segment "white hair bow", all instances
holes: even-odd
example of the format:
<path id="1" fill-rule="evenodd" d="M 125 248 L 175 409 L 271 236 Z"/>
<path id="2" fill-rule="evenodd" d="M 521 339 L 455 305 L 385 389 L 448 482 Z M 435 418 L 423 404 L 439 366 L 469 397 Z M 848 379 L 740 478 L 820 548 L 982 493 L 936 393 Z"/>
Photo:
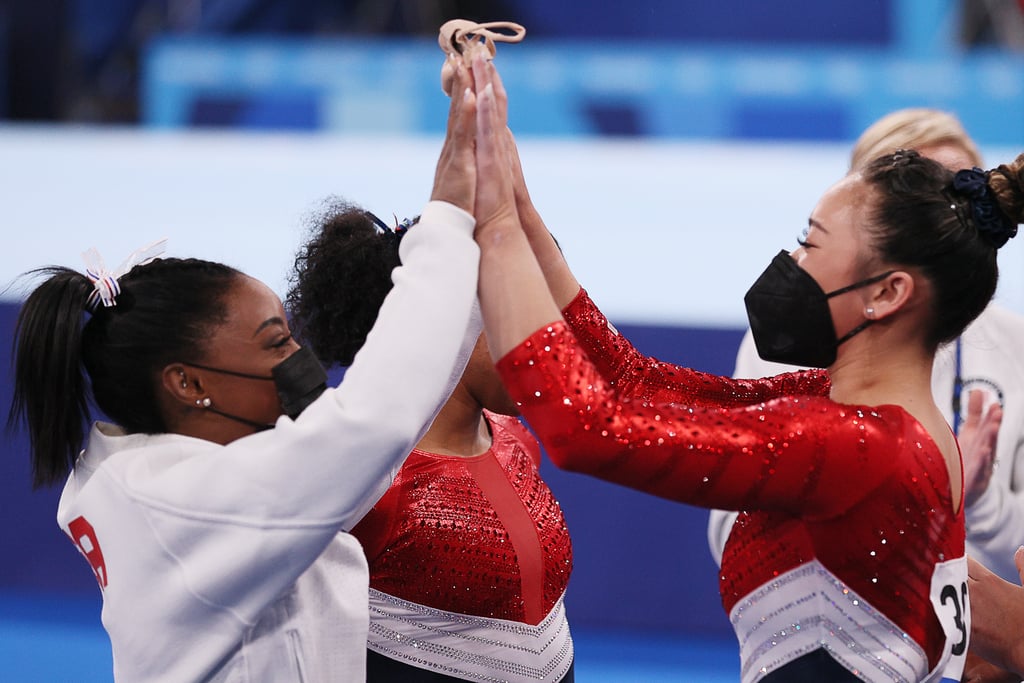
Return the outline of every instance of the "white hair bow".
<path id="1" fill-rule="evenodd" d="M 94 285 L 94 290 L 89 296 L 86 303 L 87 308 L 94 312 L 101 301 L 104 307 L 116 306 L 116 297 L 122 292 L 118 280 L 136 266 L 148 263 L 160 255 L 165 251 L 167 239 L 164 238 L 133 251 L 117 268 L 112 271 L 106 269 L 102 258 L 95 247 L 83 252 L 82 256 L 86 266 L 86 275 Z"/>

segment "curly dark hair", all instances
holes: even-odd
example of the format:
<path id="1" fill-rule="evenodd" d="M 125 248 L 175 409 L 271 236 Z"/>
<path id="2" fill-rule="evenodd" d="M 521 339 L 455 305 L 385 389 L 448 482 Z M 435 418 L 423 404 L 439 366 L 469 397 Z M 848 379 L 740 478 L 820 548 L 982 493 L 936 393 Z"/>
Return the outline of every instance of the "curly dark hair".
<path id="1" fill-rule="evenodd" d="M 310 347 L 324 363 L 348 366 L 364 343 L 377 318 L 381 305 L 393 286 L 391 273 L 400 263 L 398 249 L 402 233 L 379 230 L 371 215 L 359 206 L 336 200 L 312 222 L 309 239 L 296 256 L 285 301 L 295 335 Z"/>

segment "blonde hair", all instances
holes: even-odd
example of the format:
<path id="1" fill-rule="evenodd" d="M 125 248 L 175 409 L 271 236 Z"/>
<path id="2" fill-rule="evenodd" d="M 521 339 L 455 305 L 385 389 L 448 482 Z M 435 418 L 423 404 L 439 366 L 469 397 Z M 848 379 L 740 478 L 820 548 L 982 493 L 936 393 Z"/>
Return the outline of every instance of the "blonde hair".
<path id="1" fill-rule="evenodd" d="M 851 153 L 850 170 L 859 169 L 877 157 L 902 149 L 909 149 L 946 144 L 960 147 L 971 159 L 974 165 L 981 166 L 983 162 L 977 147 L 968 135 L 959 120 L 951 113 L 925 108 L 909 108 L 895 111 L 880 118 L 863 132 L 856 142 Z"/>

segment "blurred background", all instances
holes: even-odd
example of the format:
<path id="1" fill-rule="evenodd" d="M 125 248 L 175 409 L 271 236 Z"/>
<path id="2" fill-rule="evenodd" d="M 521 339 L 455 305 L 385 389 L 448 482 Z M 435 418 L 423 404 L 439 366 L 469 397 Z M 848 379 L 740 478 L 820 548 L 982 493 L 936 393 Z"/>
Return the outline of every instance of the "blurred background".
<path id="1" fill-rule="evenodd" d="M 291 261 L 311 217 L 327 196 L 343 196 L 385 217 L 415 215 L 427 199 L 448 107 L 439 82 L 438 28 L 446 19 L 513 20 L 528 28 L 524 43 L 498 46 L 497 62 L 510 93 L 510 114 L 532 195 L 583 283 L 617 326 L 648 354 L 729 375 L 746 321 L 741 296 L 776 252 L 792 246 L 821 192 L 845 172 L 850 144 L 867 125 L 888 111 L 913 105 L 955 112 L 993 167 L 1024 150 L 1024 0 L 697 1 L 565 2 L 530 0 L 0 0 L 0 225 L 6 244 L 0 252 L 0 328 L 9 340 L 23 289 L 17 274 L 51 262 L 78 268 L 82 251 L 95 245 L 113 267 L 132 250 L 166 235 L 171 255 L 196 255 L 230 263 L 284 291 Z M 580 681 L 736 680 L 737 651 L 718 599 L 716 571 L 704 538 L 707 513 L 546 468 L 545 475 L 562 502 L 576 545 L 576 568 L 566 602 L 577 640 Z M 89 570 L 54 523 L 58 491 L 30 491 L 24 436 L 7 432 L 0 443 L 0 543 L 7 553 L 0 567 L 0 656 L 11 681 L 110 681 L 110 649 L 99 622 L 100 596 Z M 1011 242 L 1001 254 L 1002 276 L 997 300 L 1024 314 L 1024 248 Z M 0 368 L 0 398 L 5 409 L 10 399 L 9 361 Z"/>

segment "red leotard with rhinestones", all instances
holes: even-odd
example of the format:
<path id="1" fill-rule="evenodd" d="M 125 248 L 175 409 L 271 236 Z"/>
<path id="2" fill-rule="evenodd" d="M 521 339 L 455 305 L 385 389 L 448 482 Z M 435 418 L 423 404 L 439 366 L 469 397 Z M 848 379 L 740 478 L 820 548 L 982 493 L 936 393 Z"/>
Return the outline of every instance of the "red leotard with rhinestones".
<path id="1" fill-rule="evenodd" d="M 370 587 L 390 598 L 431 609 L 428 616 L 450 613 L 453 628 L 465 630 L 466 621 L 456 615 L 468 615 L 535 626 L 554 616 L 565 622 L 561 601 L 572 569 L 572 548 L 564 517 L 556 499 L 539 475 L 540 445 L 516 418 L 484 411 L 492 432 L 492 448 L 480 455 L 468 457 L 434 454 L 414 449 L 387 492 L 352 532 L 363 545 L 370 565 Z M 388 616 L 371 606 L 371 644 L 375 633 L 380 637 L 379 651 L 400 657 L 383 635 Z M 572 661 L 566 623 L 549 626 L 567 631 L 560 636 L 569 649 L 561 653 L 556 671 L 564 671 Z M 451 645 L 447 658 L 458 657 Z M 429 631 L 438 631 L 438 625 L 432 621 Z M 560 676 L 536 680 L 559 680 Z M 472 645 L 466 655 L 472 658 Z"/>
<path id="2" fill-rule="evenodd" d="M 566 319 L 538 331 L 497 363 L 505 383 L 556 464 L 670 499 L 701 506 L 745 510 L 733 530 L 723 558 L 720 587 L 724 606 L 740 639 L 743 681 L 791 680 L 817 658 L 859 680 L 938 680 L 944 674 L 958 679 L 969 628 L 962 512 L 954 514 L 945 460 L 925 430 L 899 406 L 843 406 L 828 399 L 825 373 L 807 372 L 754 381 L 712 376 L 645 358 L 614 330 L 583 292 L 564 312 Z"/>

